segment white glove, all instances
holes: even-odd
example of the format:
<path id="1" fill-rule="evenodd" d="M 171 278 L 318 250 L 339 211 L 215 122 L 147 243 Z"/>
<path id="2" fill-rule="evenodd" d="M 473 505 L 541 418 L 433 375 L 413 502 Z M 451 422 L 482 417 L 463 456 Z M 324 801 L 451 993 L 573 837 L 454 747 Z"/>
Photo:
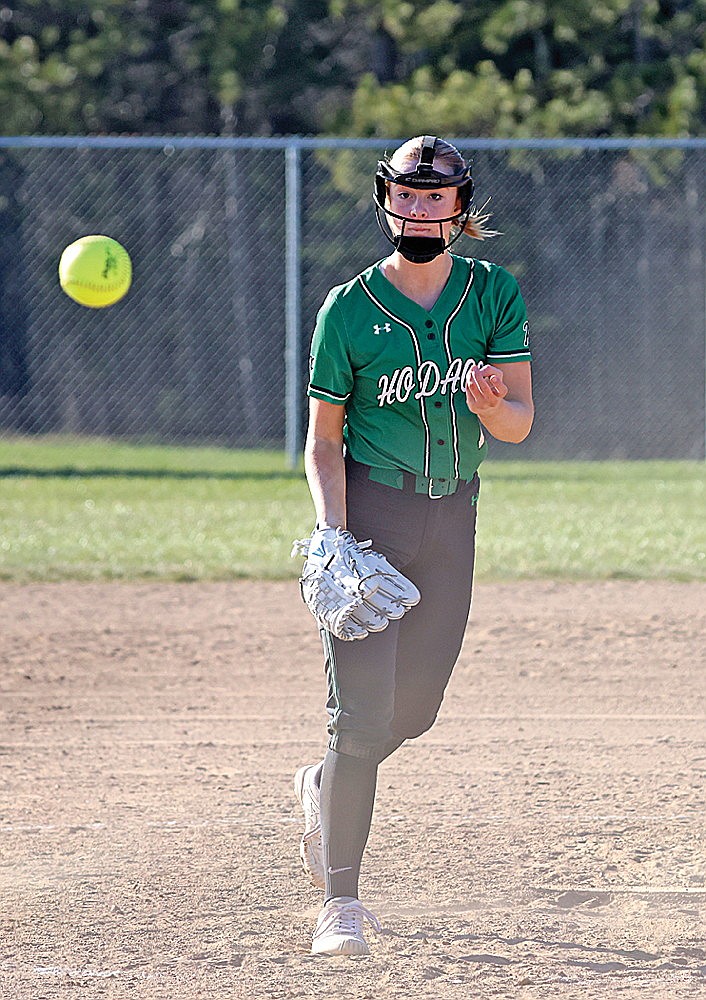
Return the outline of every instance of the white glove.
<path id="1" fill-rule="evenodd" d="M 371 632 L 382 631 L 392 620 L 399 619 L 420 600 L 420 594 L 415 585 L 391 565 L 384 556 L 370 548 L 371 541 L 358 543 L 351 533 L 339 527 L 315 529 L 309 538 L 295 541 L 291 555 L 302 554 L 306 556 L 300 580 L 302 596 L 318 624 L 342 640 L 363 639 Z"/>

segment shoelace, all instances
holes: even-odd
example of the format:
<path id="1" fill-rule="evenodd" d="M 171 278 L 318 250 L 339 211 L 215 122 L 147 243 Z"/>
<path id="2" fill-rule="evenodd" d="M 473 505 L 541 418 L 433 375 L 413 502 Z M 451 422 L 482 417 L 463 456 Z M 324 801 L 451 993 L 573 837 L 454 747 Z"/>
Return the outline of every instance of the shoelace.
<path id="1" fill-rule="evenodd" d="M 362 930 L 361 923 L 364 919 L 370 924 L 376 934 L 380 934 L 382 930 L 381 924 L 375 915 L 356 900 L 340 904 L 328 905 L 325 917 L 316 929 L 315 936 L 320 936 L 334 931 L 343 934 L 358 936 Z"/>

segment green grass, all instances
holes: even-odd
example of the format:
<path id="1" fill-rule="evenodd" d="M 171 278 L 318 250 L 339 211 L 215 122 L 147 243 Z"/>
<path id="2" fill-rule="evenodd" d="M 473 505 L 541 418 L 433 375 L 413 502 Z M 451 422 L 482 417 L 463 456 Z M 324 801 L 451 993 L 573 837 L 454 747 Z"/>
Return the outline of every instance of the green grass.
<path id="1" fill-rule="evenodd" d="M 14 582 L 107 579 L 221 580 L 242 577 L 295 577 L 301 561 L 288 558 L 292 539 L 309 533 L 314 512 L 302 472 L 287 470 L 282 453 L 220 449 L 140 446 L 60 438 L 0 441 L 0 578 Z M 491 461 L 484 463 L 479 512 L 477 578 L 488 580 L 528 578 L 660 578 L 706 581 L 706 465 L 695 462 L 534 463 Z"/>
<path id="2" fill-rule="evenodd" d="M 692 462 L 489 463 L 483 477 L 478 535 L 478 566 L 480 575 L 493 579 L 542 577 L 596 579 L 617 578 L 642 579 L 706 580 L 706 463 Z"/>

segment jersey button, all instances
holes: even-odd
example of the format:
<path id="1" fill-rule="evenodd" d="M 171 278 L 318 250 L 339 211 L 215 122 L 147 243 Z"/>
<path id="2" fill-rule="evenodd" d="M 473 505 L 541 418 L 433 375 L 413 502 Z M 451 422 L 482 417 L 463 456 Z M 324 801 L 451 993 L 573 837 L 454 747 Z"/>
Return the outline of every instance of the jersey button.
<path id="1" fill-rule="evenodd" d="M 434 333 L 429 333 L 427 336 L 429 340 L 435 340 L 436 338 L 436 334 Z"/>
<path id="2" fill-rule="evenodd" d="M 429 320 L 425 321 L 426 328 L 432 328 L 434 325 L 433 321 Z"/>
<path id="3" fill-rule="evenodd" d="M 433 405 L 437 408 L 441 408 L 443 405 L 444 404 L 440 401 L 436 401 Z"/>
<path id="4" fill-rule="evenodd" d="M 437 442 L 438 445 L 444 445 L 445 443 L 446 442 L 442 439 L 438 439 Z"/>

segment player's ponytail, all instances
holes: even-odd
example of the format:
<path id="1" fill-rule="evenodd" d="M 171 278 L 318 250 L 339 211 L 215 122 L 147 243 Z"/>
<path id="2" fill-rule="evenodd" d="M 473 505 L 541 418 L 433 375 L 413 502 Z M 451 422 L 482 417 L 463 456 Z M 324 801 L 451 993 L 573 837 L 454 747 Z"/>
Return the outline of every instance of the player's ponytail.
<path id="1" fill-rule="evenodd" d="M 467 235 L 478 240 L 484 240 L 501 234 L 500 232 L 487 227 L 486 224 L 492 216 L 492 212 L 486 212 L 485 210 L 489 202 L 489 198 L 480 208 L 472 207 L 467 219 L 462 227 L 452 226 L 452 232 L 458 232 L 459 228 Z"/>

